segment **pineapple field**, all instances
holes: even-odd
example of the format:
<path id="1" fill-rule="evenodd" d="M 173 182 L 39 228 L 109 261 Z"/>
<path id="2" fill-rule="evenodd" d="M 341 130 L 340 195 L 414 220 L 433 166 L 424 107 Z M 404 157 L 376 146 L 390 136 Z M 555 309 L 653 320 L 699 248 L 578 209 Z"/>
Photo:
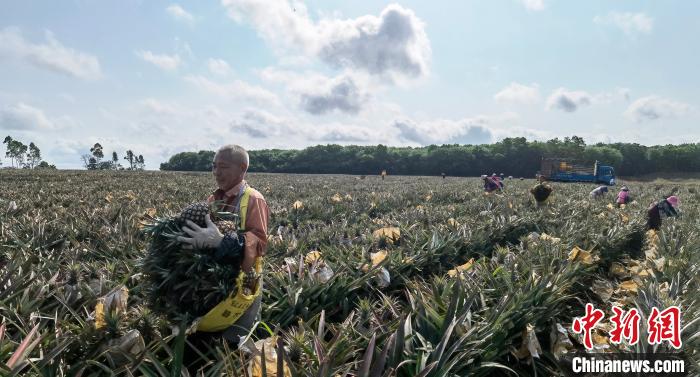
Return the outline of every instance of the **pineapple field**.
<path id="1" fill-rule="evenodd" d="M 478 178 L 434 177 L 250 174 L 247 181 L 265 196 L 271 211 L 267 254 L 264 261 L 262 319 L 250 339 L 237 348 L 222 341 L 200 350 L 203 361 L 196 372 L 183 363 L 186 325 L 153 312 L 153 299 L 146 290 L 142 262 L 151 241 L 144 228 L 157 219 L 175 216 L 187 205 L 203 200 L 216 188 L 211 173 L 43 171 L 0 171 L 0 375 L 45 376 L 195 376 L 564 376 L 563 360 L 575 353 L 585 352 L 583 335 L 572 330 L 573 318 L 583 316 L 587 302 L 604 311 L 605 319 L 592 331 L 593 353 L 673 353 L 684 360 L 689 375 L 700 375 L 700 185 L 696 182 L 626 182 L 634 201 L 620 209 L 613 205 L 615 188 L 602 201 L 589 198 L 592 185 L 552 183 L 555 192 L 546 206 L 538 209 L 528 191 L 535 181 L 506 180 L 504 192 L 486 195 Z M 638 309 L 643 325 L 654 308 L 679 307 L 682 311 L 681 349 L 665 344 L 649 345 L 644 324 L 637 345 L 612 342 L 609 335 L 613 306 Z M 681 217 L 665 219 L 659 232 L 645 230 L 646 207 L 669 194 L 679 196 Z"/>

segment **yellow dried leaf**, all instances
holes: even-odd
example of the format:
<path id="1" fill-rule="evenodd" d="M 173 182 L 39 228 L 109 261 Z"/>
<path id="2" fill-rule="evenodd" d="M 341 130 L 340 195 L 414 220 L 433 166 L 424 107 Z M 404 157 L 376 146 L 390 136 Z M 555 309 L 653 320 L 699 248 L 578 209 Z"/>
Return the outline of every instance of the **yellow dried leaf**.
<path id="1" fill-rule="evenodd" d="M 599 346 L 599 348 L 607 348 L 609 345 L 609 339 L 606 335 L 602 335 L 596 331 L 595 330 L 592 334 L 592 341 L 595 348 L 595 346 Z"/>
<path id="2" fill-rule="evenodd" d="M 262 366 L 261 362 L 264 357 L 266 375 L 268 377 L 292 377 L 291 371 L 286 362 L 284 364 L 283 371 L 277 371 L 278 357 L 276 353 L 276 337 L 273 337 L 255 342 L 256 353 L 249 362 L 248 367 L 248 374 L 252 377 L 263 377 Z M 264 346 L 264 355 L 262 354 L 263 344 Z"/>
<path id="3" fill-rule="evenodd" d="M 299 200 L 298 200 L 294 202 L 292 206 L 293 209 L 298 210 L 303 208 L 303 203 Z"/>
<path id="4" fill-rule="evenodd" d="M 610 202 L 607 206 L 608 209 L 613 210 L 614 208 L 614 207 Z"/>
<path id="5" fill-rule="evenodd" d="M 474 262 L 474 258 L 471 258 L 468 262 L 462 265 L 458 266 L 454 269 L 448 271 L 448 275 L 452 277 L 453 277 L 462 272 L 471 268 Z"/>
<path id="6" fill-rule="evenodd" d="M 350 194 L 346 194 L 345 196 L 345 200 L 350 201 L 352 201 L 352 196 Z"/>
<path id="7" fill-rule="evenodd" d="M 104 199 L 109 203 L 111 203 L 113 199 L 113 195 L 110 193 L 108 193 L 105 197 Z"/>
<path id="8" fill-rule="evenodd" d="M 137 198 L 135 194 L 132 190 L 128 190 L 124 196 L 123 198 L 124 198 L 130 201 L 134 201 Z"/>
<path id="9" fill-rule="evenodd" d="M 579 261 L 584 264 L 589 265 L 593 264 L 597 259 L 597 258 L 593 256 L 591 252 L 582 249 L 577 246 L 575 246 L 569 254 L 568 259 L 570 261 Z"/>
<path id="10" fill-rule="evenodd" d="M 331 201 L 335 203 L 338 203 L 343 201 L 342 197 L 337 193 L 331 197 Z"/>
<path id="11" fill-rule="evenodd" d="M 458 221 L 457 221 L 453 218 L 449 218 L 447 221 L 448 225 L 454 227 L 458 227 L 460 225 Z"/>
<path id="12" fill-rule="evenodd" d="M 373 266 L 376 266 L 386 259 L 386 258 L 388 254 L 386 250 L 380 250 L 378 251 L 370 254 L 370 258 Z"/>
<path id="13" fill-rule="evenodd" d="M 374 231 L 372 236 L 376 239 L 379 239 L 383 237 L 387 239 L 388 241 L 392 243 L 400 239 L 400 229 L 397 227 L 385 227 Z"/>
<path id="14" fill-rule="evenodd" d="M 614 262 L 613 262 L 610 268 L 610 273 L 618 277 L 623 277 L 628 275 L 624 267 L 620 263 Z"/>
<path id="15" fill-rule="evenodd" d="M 305 258 L 305 263 L 310 264 L 311 264 L 321 259 L 321 252 L 316 250 L 315 250 L 308 252 Z"/>
<path id="16" fill-rule="evenodd" d="M 545 233 L 544 233 L 539 236 L 540 240 L 548 241 L 555 244 L 560 242 L 562 240 L 559 238 L 553 237 Z"/>
<path id="17" fill-rule="evenodd" d="M 635 281 L 631 280 L 626 280 L 619 284 L 618 287 L 619 288 L 623 290 L 631 292 L 636 293 L 638 289 L 638 285 Z"/>
<path id="18" fill-rule="evenodd" d="M 104 310 L 104 304 L 102 299 L 99 299 L 96 304 L 95 309 L 95 328 L 99 330 L 99 329 L 103 328 L 106 324 L 105 320 L 104 319 L 105 315 Z"/>

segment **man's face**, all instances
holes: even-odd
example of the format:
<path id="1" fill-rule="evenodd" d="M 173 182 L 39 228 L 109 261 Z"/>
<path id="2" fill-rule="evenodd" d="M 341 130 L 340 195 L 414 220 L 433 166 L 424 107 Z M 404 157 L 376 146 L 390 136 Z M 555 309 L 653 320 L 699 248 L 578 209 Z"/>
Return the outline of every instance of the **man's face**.
<path id="1" fill-rule="evenodd" d="M 229 190 L 242 180 L 245 169 L 245 165 L 236 163 L 232 161 L 232 158 L 225 153 L 217 153 L 215 156 L 212 167 L 212 171 L 217 183 L 218 187 L 223 190 Z"/>

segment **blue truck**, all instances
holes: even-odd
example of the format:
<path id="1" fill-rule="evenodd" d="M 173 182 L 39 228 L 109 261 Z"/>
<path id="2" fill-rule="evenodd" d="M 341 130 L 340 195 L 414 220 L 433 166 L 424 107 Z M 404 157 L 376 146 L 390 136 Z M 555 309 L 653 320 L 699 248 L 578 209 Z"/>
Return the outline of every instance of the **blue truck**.
<path id="1" fill-rule="evenodd" d="M 541 162 L 541 168 L 539 174 L 547 180 L 551 181 L 572 182 L 583 182 L 600 183 L 612 186 L 615 185 L 615 172 L 612 166 L 603 165 L 596 161 L 593 166 L 578 163 L 572 160 L 559 158 L 543 158 Z"/>

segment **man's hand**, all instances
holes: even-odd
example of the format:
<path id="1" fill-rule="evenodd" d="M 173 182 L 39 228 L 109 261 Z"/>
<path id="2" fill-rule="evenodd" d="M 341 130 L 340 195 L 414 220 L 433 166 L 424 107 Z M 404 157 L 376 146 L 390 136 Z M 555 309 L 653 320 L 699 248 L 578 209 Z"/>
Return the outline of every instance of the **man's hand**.
<path id="1" fill-rule="evenodd" d="M 210 215 L 205 216 L 206 227 L 201 227 L 189 220 L 186 221 L 187 225 L 181 229 L 191 237 L 191 238 L 179 236 L 178 241 L 188 244 L 192 247 L 197 248 L 217 248 L 220 244 L 223 238 L 223 235 L 211 220 Z"/>

